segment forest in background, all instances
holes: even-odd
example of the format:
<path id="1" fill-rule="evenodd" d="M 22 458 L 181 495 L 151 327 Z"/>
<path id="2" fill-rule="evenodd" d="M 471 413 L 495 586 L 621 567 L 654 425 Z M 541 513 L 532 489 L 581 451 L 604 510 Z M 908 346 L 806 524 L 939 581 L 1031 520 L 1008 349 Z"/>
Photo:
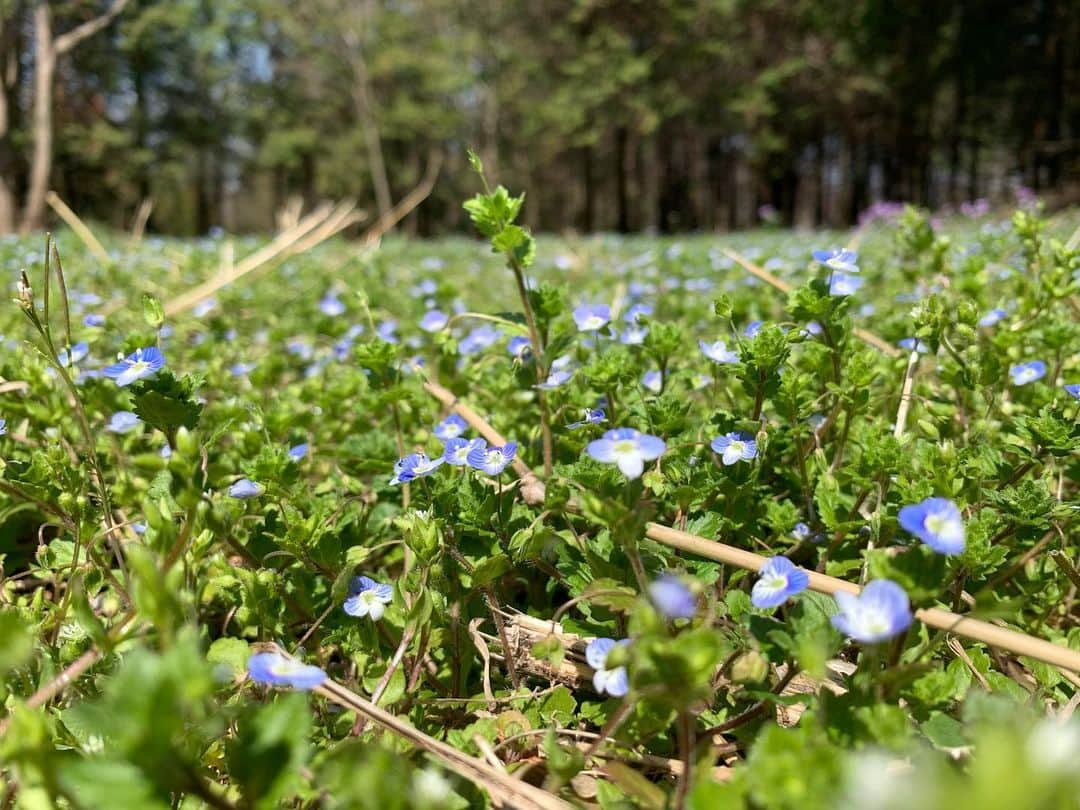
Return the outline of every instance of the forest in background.
<path id="1" fill-rule="evenodd" d="M 219 226 L 231 231 L 268 230 L 288 201 L 354 198 L 375 217 L 416 185 L 433 162 L 441 169 L 435 192 L 404 224 L 409 233 L 428 235 L 465 226 L 459 201 L 476 190 L 465 152 L 473 146 L 497 181 L 529 191 L 525 222 L 543 230 L 642 231 L 724 230 L 769 222 L 799 226 L 847 226 L 876 201 L 903 200 L 939 209 L 982 198 L 1006 204 L 1030 188 L 1054 207 L 1080 198 L 1080 3 L 1063 0 L 642 0 L 306 0 L 297 4 L 274 0 L 0 0 L 0 233 L 41 227 L 50 213 L 44 199 L 50 188 L 85 218 L 127 228 L 141 209 L 155 232 L 190 236 Z"/>

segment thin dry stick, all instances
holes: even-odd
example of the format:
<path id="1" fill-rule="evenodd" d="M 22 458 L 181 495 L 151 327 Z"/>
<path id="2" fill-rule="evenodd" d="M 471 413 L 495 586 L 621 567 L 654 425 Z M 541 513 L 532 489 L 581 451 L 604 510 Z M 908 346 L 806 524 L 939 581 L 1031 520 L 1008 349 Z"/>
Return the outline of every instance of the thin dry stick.
<path id="1" fill-rule="evenodd" d="M 131 229 L 131 242 L 136 243 L 141 241 L 145 233 L 145 230 L 154 206 L 154 200 L 150 196 L 142 200 L 136 212 Z"/>
<path id="2" fill-rule="evenodd" d="M 791 286 L 768 271 L 751 262 L 733 250 L 724 249 L 723 253 L 728 257 L 739 264 L 751 274 L 786 294 L 792 290 Z M 892 357 L 902 356 L 902 350 L 895 347 L 873 333 L 859 327 L 854 327 L 852 332 L 863 341 Z"/>
<path id="3" fill-rule="evenodd" d="M 55 192 L 49 191 L 46 196 L 46 201 L 53 209 L 76 234 L 88 249 L 103 263 L 108 263 L 110 259 L 109 254 L 92 232 L 74 212 Z"/>
<path id="4" fill-rule="evenodd" d="M 894 437 L 898 438 L 905 432 L 907 417 L 911 403 L 914 378 L 919 360 L 919 353 L 913 349 L 909 357 L 902 389 L 901 397 L 894 427 Z"/>
<path id="5" fill-rule="evenodd" d="M 1022 655 L 1075 672 L 1080 673 L 1080 652 L 1019 632 L 936 608 L 916 610 L 915 618 L 932 627 Z M 754 553 L 655 523 L 648 523 L 645 536 L 659 543 L 719 562 L 756 572 L 766 563 L 767 559 Z M 434 383 L 426 383 L 426 388 L 455 411 L 475 429 L 486 437 L 495 436 L 500 443 L 502 438 L 478 415 L 443 389 L 449 401 L 435 393 L 431 388 L 440 389 Z M 861 590 L 859 585 L 809 570 L 810 589 L 830 595 L 841 591 L 857 595 Z M 536 488 L 542 493 L 544 484 L 533 476 Z M 526 475 L 532 475 L 532 471 L 525 466 Z"/>
<path id="6" fill-rule="evenodd" d="M 341 706 L 355 711 L 381 727 L 431 754 L 464 778 L 484 788 L 497 806 L 527 810 L 572 810 L 572 806 L 557 797 L 530 784 L 518 780 L 480 759 L 468 755 L 426 734 L 361 697 L 334 680 L 328 679 L 316 692 Z"/>
<path id="7" fill-rule="evenodd" d="M 929 626 L 1076 672 L 1080 672 L 1080 652 L 1019 632 L 936 608 L 928 608 L 915 611 L 915 617 Z M 714 560 L 757 572 L 766 562 L 766 557 L 653 523 L 647 525 L 646 536 L 660 543 Z M 861 589 L 855 584 L 809 570 L 810 589 L 831 595 L 841 591 L 857 595 Z"/>
<path id="8" fill-rule="evenodd" d="M 328 205 L 323 205 L 305 217 L 293 228 L 280 234 L 266 246 L 246 257 L 232 268 L 224 268 L 205 282 L 191 289 L 166 304 L 164 308 L 166 316 L 172 316 L 190 309 L 222 288 L 283 254 L 304 236 L 326 221 L 338 210 Z"/>

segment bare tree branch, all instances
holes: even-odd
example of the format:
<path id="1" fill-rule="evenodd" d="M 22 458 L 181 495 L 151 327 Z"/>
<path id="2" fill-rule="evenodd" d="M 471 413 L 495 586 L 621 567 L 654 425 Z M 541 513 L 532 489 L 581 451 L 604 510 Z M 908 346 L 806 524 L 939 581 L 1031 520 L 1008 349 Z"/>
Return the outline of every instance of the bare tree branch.
<path id="1" fill-rule="evenodd" d="M 54 52 L 59 55 L 68 53 L 83 41 L 91 37 L 109 25 L 125 8 L 130 0 L 114 0 L 108 10 L 103 14 L 80 25 L 68 32 L 56 38 L 54 42 Z"/>

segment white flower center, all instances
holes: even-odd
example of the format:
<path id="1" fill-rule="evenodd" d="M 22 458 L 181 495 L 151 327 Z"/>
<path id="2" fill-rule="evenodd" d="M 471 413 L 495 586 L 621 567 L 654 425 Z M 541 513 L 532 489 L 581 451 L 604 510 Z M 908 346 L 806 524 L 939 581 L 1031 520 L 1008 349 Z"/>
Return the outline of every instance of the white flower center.
<path id="1" fill-rule="evenodd" d="M 745 442 L 741 441 L 732 441 L 730 445 L 729 444 L 729 449 L 733 452 L 741 455 L 744 451 L 746 447 Z"/>
<path id="2" fill-rule="evenodd" d="M 636 451 L 636 444 L 631 440 L 621 440 L 615 443 L 614 453 L 622 455 L 633 455 Z"/>

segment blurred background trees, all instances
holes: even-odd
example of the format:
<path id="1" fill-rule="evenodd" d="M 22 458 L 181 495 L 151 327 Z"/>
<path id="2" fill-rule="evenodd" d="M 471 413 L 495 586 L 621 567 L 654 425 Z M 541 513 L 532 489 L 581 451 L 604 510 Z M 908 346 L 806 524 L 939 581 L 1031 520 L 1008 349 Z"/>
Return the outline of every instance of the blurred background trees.
<path id="1" fill-rule="evenodd" d="M 458 201 L 476 189 L 463 150 L 477 148 L 494 178 L 529 192 L 529 224 L 549 229 L 670 231 L 751 226 L 763 219 L 804 226 L 849 224 L 875 200 L 903 200 L 938 207 L 982 197 L 1005 201 L 1017 186 L 1030 187 L 1057 204 L 1080 198 L 1080 4 L 1069 0 L 614 0 L 178 0 L 0 0 L 0 231 L 40 225 L 40 191 L 50 187 L 84 216 L 127 228 L 143 201 L 153 201 L 150 228 L 175 234 L 272 228 L 276 212 L 290 199 L 358 198 L 375 216 L 417 183 L 434 149 L 446 159 L 435 195 L 405 223 L 412 233 L 438 233 L 464 224 Z M 42 131 L 42 70 L 50 71 L 49 134 Z M 55 43 L 94 24 L 103 22 L 63 52 Z M 53 44 L 41 37 L 47 19 Z"/>

